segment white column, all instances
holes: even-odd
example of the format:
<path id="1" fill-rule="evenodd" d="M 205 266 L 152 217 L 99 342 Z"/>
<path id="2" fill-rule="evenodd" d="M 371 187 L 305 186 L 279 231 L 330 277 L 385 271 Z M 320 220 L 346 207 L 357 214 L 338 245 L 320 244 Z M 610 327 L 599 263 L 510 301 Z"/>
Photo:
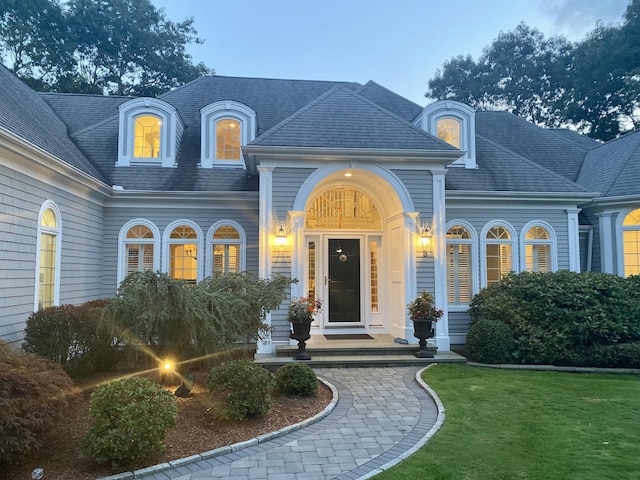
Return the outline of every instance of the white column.
<path id="1" fill-rule="evenodd" d="M 270 167 L 263 167 L 259 166 L 258 169 L 260 175 L 259 194 L 259 275 L 262 279 L 271 277 L 272 267 L 271 263 L 272 259 L 271 245 L 269 243 L 272 230 L 272 173 L 274 169 Z M 272 342 L 270 332 L 264 333 L 264 341 L 257 342 L 257 354 L 262 354 L 275 353 L 275 346 Z M 271 315 L 267 314 L 265 321 L 267 325 L 271 326 Z"/>
<path id="2" fill-rule="evenodd" d="M 579 225 L 578 214 L 581 209 L 567 209 L 568 225 L 568 237 L 569 259 L 569 271 L 580 272 L 580 254 L 579 231 Z"/>
<path id="3" fill-rule="evenodd" d="M 291 236 L 292 240 L 291 261 L 291 278 L 298 278 L 298 283 L 292 284 L 291 287 L 292 298 L 297 297 L 306 296 L 305 287 L 306 283 L 305 272 L 304 253 L 306 250 L 304 242 L 304 218 L 305 212 L 299 211 L 289 211 L 289 216 L 291 223 Z"/>
<path id="4" fill-rule="evenodd" d="M 600 244 L 601 266 L 601 271 L 605 273 L 614 273 L 613 256 L 612 227 L 612 212 L 605 212 L 597 214 L 599 218 L 599 227 L 600 233 L 599 238 Z"/>
<path id="5" fill-rule="evenodd" d="M 450 340 L 448 324 L 447 301 L 446 262 L 446 221 L 445 198 L 445 170 L 432 170 L 433 196 L 433 236 L 435 244 L 434 253 L 434 281 L 435 289 L 434 298 L 436 306 L 444 311 L 444 315 L 436 324 L 436 345 L 439 350 L 450 350 Z"/>

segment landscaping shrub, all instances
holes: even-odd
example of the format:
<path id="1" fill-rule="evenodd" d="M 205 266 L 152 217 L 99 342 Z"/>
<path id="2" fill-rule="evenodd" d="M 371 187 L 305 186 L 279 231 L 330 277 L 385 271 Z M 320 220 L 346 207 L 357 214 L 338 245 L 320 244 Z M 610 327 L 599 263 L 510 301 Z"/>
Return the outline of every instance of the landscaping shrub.
<path id="1" fill-rule="evenodd" d="M 77 311 L 83 327 L 79 333 L 85 334 L 83 338 L 79 336 L 79 341 L 83 343 L 86 347 L 81 369 L 97 372 L 111 371 L 120 361 L 123 356 L 122 338 L 119 337 L 118 329 L 114 327 L 110 320 L 103 315 L 104 310 L 109 304 L 111 300 L 107 299 L 100 299 L 87 302 L 78 306 Z"/>
<path id="2" fill-rule="evenodd" d="M 640 281 L 637 277 L 624 278 L 614 275 L 595 272 L 580 273 L 564 271 L 549 273 L 539 273 L 525 272 L 509 275 L 500 282 L 490 286 L 474 297 L 470 309 L 472 324 L 481 319 L 502 321 L 511 329 L 515 343 L 513 353 L 514 361 L 525 363 L 550 363 L 576 365 L 593 364 L 598 347 L 640 341 L 640 299 L 637 294 Z"/>
<path id="3" fill-rule="evenodd" d="M 0 343 L 0 463 L 9 463 L 41 447 L 46 439 L 46 435 L 73 400 L 77 399 L 78 393 L 73 382 L 60 366 L 52 361 L 36 355 L 15 350 L 5 343 Z"/>
<path id="4" fill-rule="evenodd" d="M 224 363 L 219 366 L 212 368 L 207 378 L 208 389 L 216 396 L 222 400 L 217 412 L 222 417 L 233 420 L 242 420 L 252 416 L 263 416 L 269 411 L 271 404 L 270 392 L 274 385 L 274 375 L 249 359 L 242 359 Z"/>
<path id="5" fill-rule="evenodd" d="M 513 335 L 509 327 L 503 322 L 498 320 L 480 319 L 471 325 L 466 338 L 466 353 L 469 360 L 476 362 L 493 364 L 502 363 L 509 363 L 511 360 L 511 355 L 514 349 L 514 344 Z"/>
<path id="6" fill-rule="evenodd" d="M 286 396 L 293 397 L 315 397 L 318 393 L 319 382 L 315 373 L 308 365 L 300 363 L 291 363 L 278 369 L 275 374 L 276 387 L 278 392 Z"/>
<path id="7" fill-rule="evenodd" d="M 98 463 L 111 462 L 113 467 L 147 457 L 152 454 L 162 452 L 164 448 L 163 442 L 167 429 L 176 423 L 177 407 L 173 394 L 147 379 L 138 377 L 130 377 L 100 385 L 92 392 L 89 408 L 91 423 L 89 430 L 82 443 L 82 456 L 94 458 Z"/>

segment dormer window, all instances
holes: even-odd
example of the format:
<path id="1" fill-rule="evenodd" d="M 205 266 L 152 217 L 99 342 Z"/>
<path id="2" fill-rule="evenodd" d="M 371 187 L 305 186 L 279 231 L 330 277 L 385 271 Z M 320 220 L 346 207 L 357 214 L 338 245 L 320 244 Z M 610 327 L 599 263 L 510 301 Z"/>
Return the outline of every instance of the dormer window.
<path id="1" fill-rule="evenodd" d="M 246 168 L 242 152 L 242 146 L 247 144 L 255 138 L 256 130 L 256 113 L 249 106 L 233 101 L 221 101 L 209 105 L 201 109 L 201 168 L 210 168 L 220 166 L 240 168 Z"/>
<path id="2" fill-rule="evenodd" d="M 451 166 L 463 166 L 467 168 L 477 168 L 475 153 L 475 110 L 462 103 L 449 100 L 441 100 L 433 103 L 425 107 L 422 114 L 413 122 L 424 130 L 453 146 L 465 152 L 464 156 L 452 163 Z"/>
<path id="3" fill-rule="evenodd" d="M 124 103 L 119 108 L 119 134 L 117 166 L 152 165 L 167 167 L 176 167 L 176 156 L 184 126 L 175 108 L 162 100 L 150 98 L 137 98 Z"/>

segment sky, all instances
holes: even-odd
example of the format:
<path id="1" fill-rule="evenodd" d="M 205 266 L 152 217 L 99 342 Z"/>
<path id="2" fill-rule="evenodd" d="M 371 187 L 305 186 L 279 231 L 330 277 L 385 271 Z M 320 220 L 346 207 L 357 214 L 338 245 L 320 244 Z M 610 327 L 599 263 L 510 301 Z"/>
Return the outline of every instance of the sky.
<path id="1" fill-rule="evenodd" d="M 253 77 L 366 82 L 371 79 L 422 106 L 429 102 L 424 96 L 428 81 L 446 61 L 459 55 L 471 55 L 476 61 L 484 49 L 502 32 L 512 31 L 521 22 L 538 29 L 547 37 L 561 35 L 572 41 L 580 41 L 600 22 L 606 25 L 621 23 L 629 0 L 281 0 L 150 0 L 158 8 L 163 8 L 168 19 L 177 23 L 193 16 L 198 34 L 205 41 L 203 45 L 192 45 L 188 49 L 195 63 L 202 62 L 220 75 Z"/>

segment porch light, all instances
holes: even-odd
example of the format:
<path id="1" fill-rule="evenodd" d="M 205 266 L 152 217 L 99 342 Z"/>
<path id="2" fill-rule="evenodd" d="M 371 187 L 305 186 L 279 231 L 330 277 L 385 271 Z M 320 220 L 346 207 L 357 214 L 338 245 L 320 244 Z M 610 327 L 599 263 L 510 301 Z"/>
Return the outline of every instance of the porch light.
<path id="1" fill-rule="evenodd" d="M 422 249 L 423 257 L 426 257 L 432 254 L 433 248 L 433 235 L 429 224 L 430 223 L 426 222 L 420 225 L 420 242 Z"/>
<path id="2" fill-rule="evenodd" d="M 275 243 L 276 247 L 281 248 L 285 246 L 286 246 L 287 240 L 287 236 L 284 227 L 285 226 L 281 223 L 278 228 L 275 237 Z"/>

